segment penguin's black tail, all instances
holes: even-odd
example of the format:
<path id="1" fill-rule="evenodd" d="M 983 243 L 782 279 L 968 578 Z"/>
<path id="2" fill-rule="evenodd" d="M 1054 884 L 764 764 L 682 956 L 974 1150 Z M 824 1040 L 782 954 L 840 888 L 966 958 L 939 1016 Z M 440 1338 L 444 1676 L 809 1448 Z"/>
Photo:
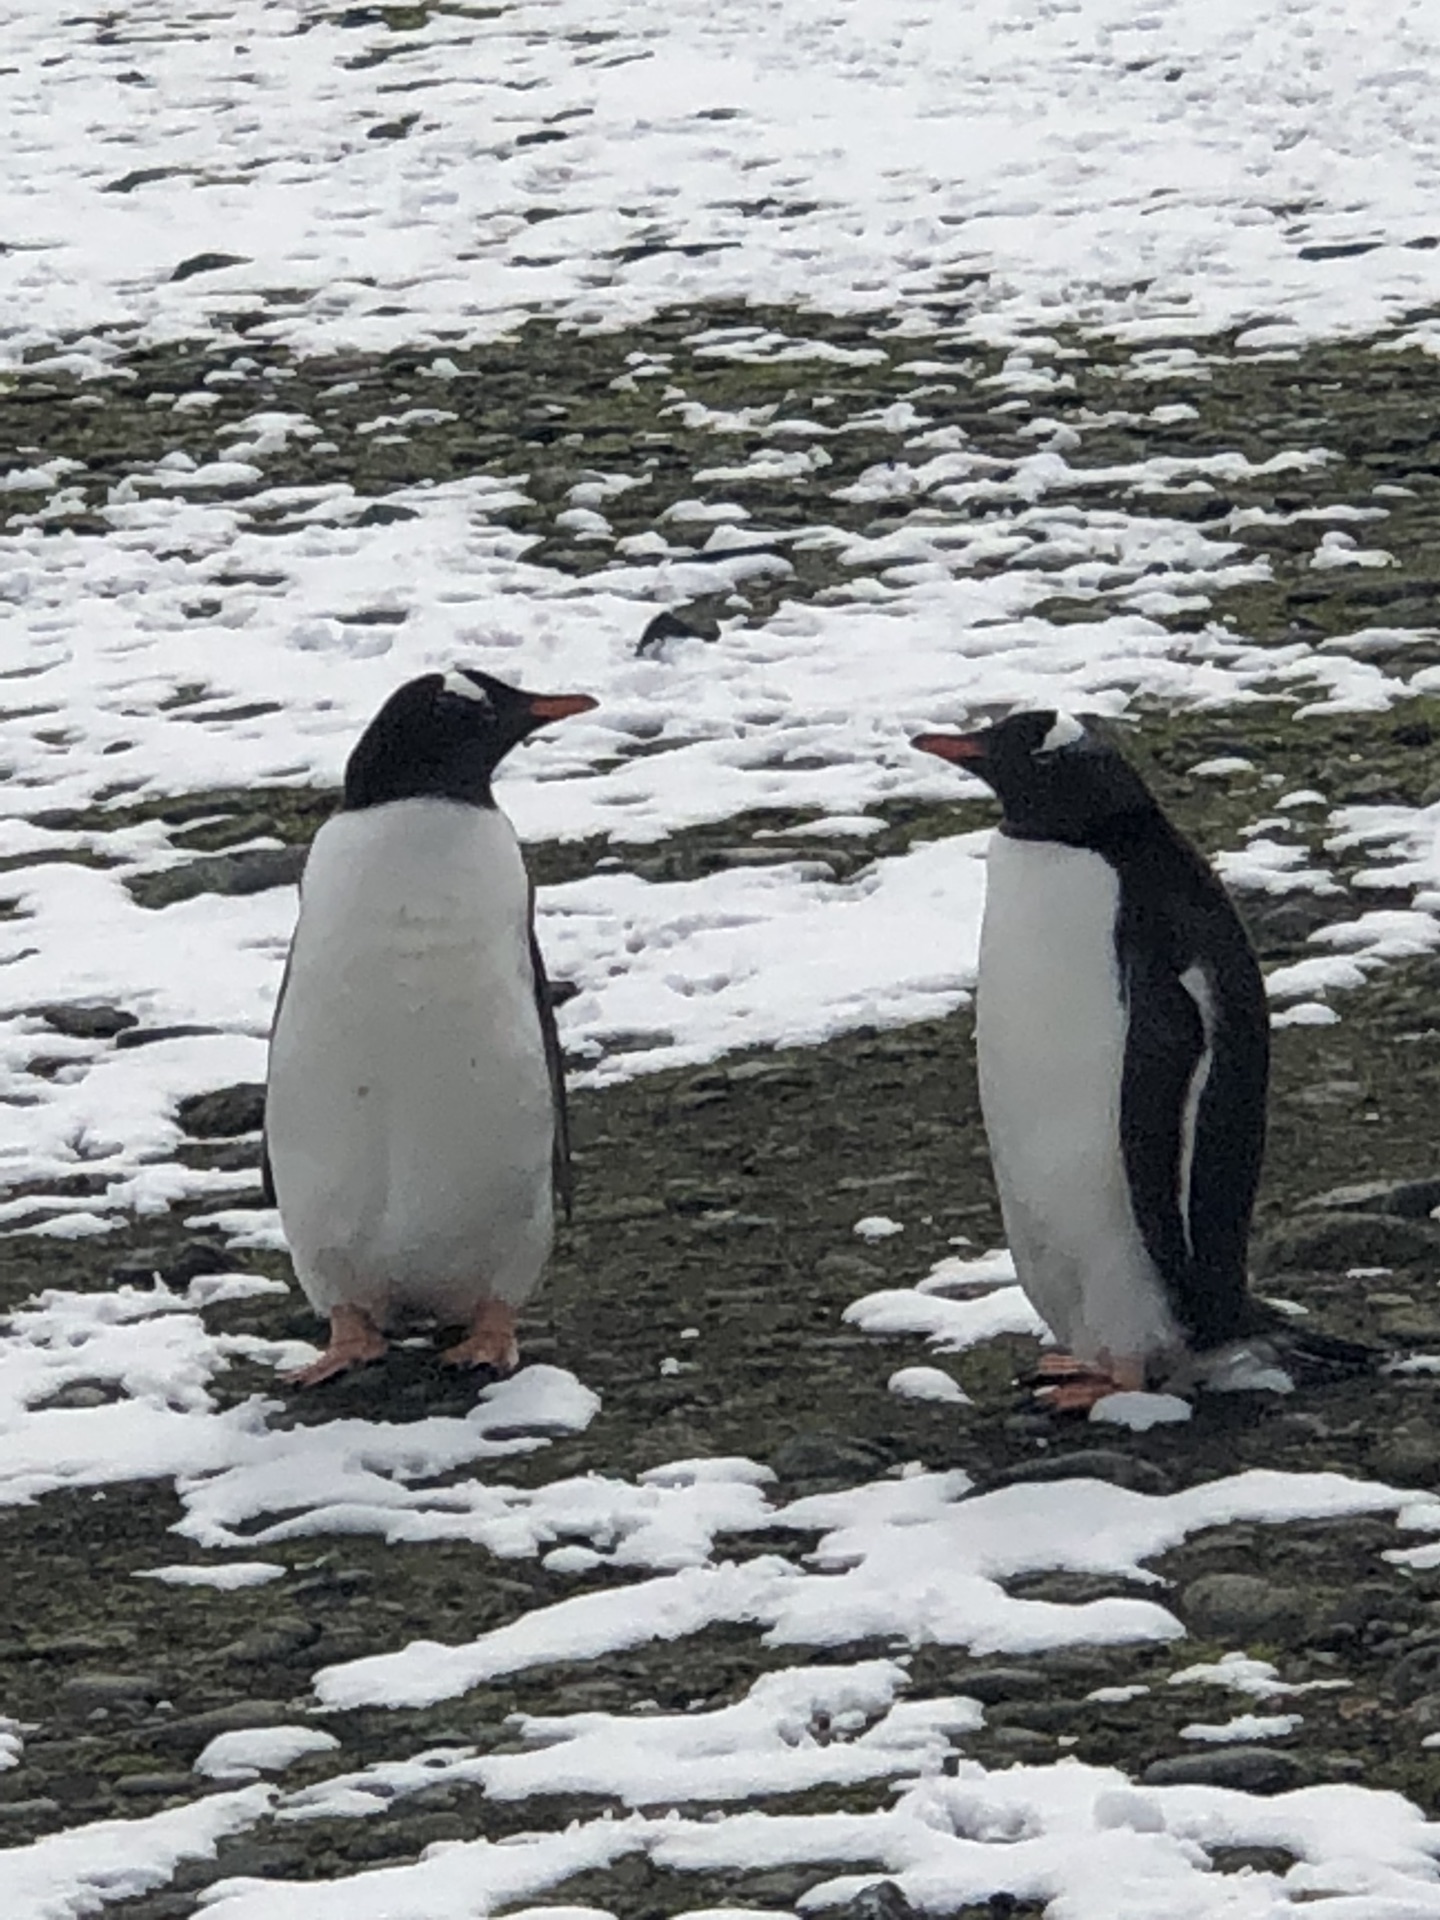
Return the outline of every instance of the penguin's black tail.
<path id="1" fill-rule="evenodd" d="M 1252 1302 L 1243 1333 L 1260 1338 L 1273 1349 L 1277 1362 L 1293 1375 L 1298 1385 L 1316 1385 L 1343 1380 L 1378 1371 L 1387 1355 L 1374 1346 L 1308 1327 L 1276 1309 L 1259 1302 Z"/>

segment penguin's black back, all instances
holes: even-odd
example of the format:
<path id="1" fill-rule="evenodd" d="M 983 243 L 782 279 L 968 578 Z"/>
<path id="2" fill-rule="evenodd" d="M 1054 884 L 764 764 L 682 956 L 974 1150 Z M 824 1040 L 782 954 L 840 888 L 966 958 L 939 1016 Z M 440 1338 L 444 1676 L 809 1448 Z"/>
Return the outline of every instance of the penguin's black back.
<path id="1" fill-rule="evenodd" d="M 1246 1267 L 1249 1227 L 1263 1159 L 1269 1067 L 1269 1020 L 1263 978 L 1247 934 L 1225 889 L 1202 857 L 1157 808 L 1117 818 L 1090 843 L 1112 866 L 1120 883 L 1114 942 L 1127 1023 L 1121 1095 L 1121 1144 L 1137 1225 L 1192 1345 L 1203 1350 L 1245 1333 L 1254 1323 Z"/>

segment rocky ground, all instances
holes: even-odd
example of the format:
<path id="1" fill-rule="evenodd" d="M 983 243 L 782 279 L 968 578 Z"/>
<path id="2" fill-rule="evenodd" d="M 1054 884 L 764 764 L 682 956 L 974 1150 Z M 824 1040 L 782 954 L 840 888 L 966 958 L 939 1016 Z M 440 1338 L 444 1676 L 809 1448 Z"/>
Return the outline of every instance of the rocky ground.
<path id="1" fill-rule="evenodd" d="M 1035 1346 L 1017 1337 L 946 1357 L 970 1404 L 907 1402 L 886 1389 L 897 1366 L 935 1359 L 917 1339 L 865 1336 L 841 1318 L 858 1295 L 915 1280 L 961 1236 L 994 1246 L 1000 1229 L 976 1105 L 969 1014 L 931 1025 L 850 1033 L 816 1049 L 756 1052 L 574 1095 L 577 1207 L 525 1336 L 527 1355 L 572 1368 L 604 1400 L 591 1427 L 505 1469 L 516 1481 L 591 1470 L 622 1476 L 686 1456 L 744 1455 L 773 1467 L 781 1495 L 844 1487 L 906 1462 L 967 1469 L 982 1487 L 1081 1473 L 1144 1491 L 1169 1491 L 1251 1466 L 1338 1471 L 1432 1490 L 1440 1480 L 1437 1375 L 1418 1372 L 1202 1402 L 1192 1423 L 1139 1434 L 1052 1421 L 1020 1384 Z M 166 1532 L 181 1510 L 165 1482 L 61 1493 L 4 1512 L 0 1704 L 36 1729 L 0 1785 L 0 1845 L 194 1798 L 193 1758 L 216 1731 L 295 1720 L 316 1667 L 422 1637 L 454 1642 L 617 1574 L 566 1576 L 459 1547 L 323 1537 L 265 1549 L 290 1567 L 283 1583 L 231 1593 L 173 1588 L 128 1577 L 190 1551 Z M 618 533 L 642 532 L 687 493 L 714 446 L 624 372 L 647 356 L 706 405 L 881 411 L 916 386 L 880 329 L 806 315 L 805 332 L 856 355 L 860 364 L 733 366 L 687 353 L 700 324 L 795 327 L 793 314 L 668 315 L 638 335 L 581 336 L 544 327 L 456 358 L 444 421 L 391 446 L 348 429 L 411 398 L 414 359 L 295 364 L 265 344 L 137 351 L 94 407 L 56 372 L 0 385 L 0 437 L 85 461 L 65 500 L 11 493 L 8 507 L 81 528 L 124 474 L 183 443 L 187 419 L 153 403 L 195 384 L 198 363 L 238 372 L 204 422 L 205 442 L 276 395 L 322 421 L 332 452 L 293 442 L 269 482 L 344 478 L 387 514 L 398 483 L 484 469 L 528 476 L 513 526 L 542 537 L 539 559 L 582 575 L 604 556 L 554 521 L 576 477 L 644 452 L 650 478 L 606 507 Z M 1269 570 L 1165 615 L 1179 637 L 1219 619 L 1249 642 L 1315 648 L 1364 628 L 1406 629 L 1363 655 L 1396 675 L 1434 662 L 1440 420 L 1428 363 L 1357 342 L 1269 360 L 1208 340 L 1192 376 L 1147 377 L 1143 358 L 1100 341 L 1064 341 L 1058 381 L 1020 412 L 995 412 L 1003 355 L 975 352 L 966 379 L 924 406 L 1008 460 L 1037 413 L 1082 430 L 1083 510 L 1146 511 L 1123 463 L 1238 449 L 1257 462 L 1301 446 L 1331 449 L 1327 464 L 1165 494 L 1164 515 L 1203 519 Z M 1001 1664 L 938 1646 L 916 1651 L 912 1690 L 979 1698 L 986 1724 L 955 1744 L 993 1768 L 1074 1753 L 1152 1782 L 1196 1778 L 1272 1793 L 1305 1782 L 1361 1780 L 1440 1812 L 1440 1757 L 1421 1742 L 1440 1729 L 1440 1575 L 1393 1565 L 1389 1520 L 1211 1528 L 1156 1562 L 1196 1663 L 1241 1647 L 1297 1681 L 1350 1682 L 1307 1697 L 1303 1729 L 1262 1745 L 1197 1746 L 1179 1733 L 1198 1713 L 1194 1693 L 1165 1687 L 1099 1702 L 1094 1690 L 1147 1685 L 1177 1665 L 1173 1647 L 1085 1649 Z M 1432 1129 L 1440 1078 L 1440 958 L 1390 963 L 1335 1003 L 1340 1022 L 1277 1031 L 1271 1143 L 1254 1259 L 1262 1290 L 1305 1306 L 1317 1324 L 1403 1354 L 1440 1352 L 1440 1163 Z M 1149 703 L 1135 746 L 1172 811 L 1208 850 L 1234 850 L 1275 791 L 1315 788 L 1330 808 L 1440 796 L 1440 702 L 1410 690 L 1383 711 L 1304 714 L 1274 685 L 1251 702 L 1211 711 Z M 440 1707 L 341 1714 L 348 1767 L 452 1741 L 492 1750 L 513 1737 L 504 1715 L 733 1699 L 780 1654 L 731 1628 L 475 1690 Z M 120 1920 L 183 1920 L 213 1880 L 242 1873 L 325 1880 L 451 1839 L 562 1825 L 594 1802 L 505 1803 L 447 1784 L 366 1820 L 323 1820 L 239 1837 L 159 1891 L 108 1908 Z M 330 795 L 273 790 L 182 795 L 42 816 L 76 859 L 106 860 L 106 835 L 142 817 L 160 820 L 188 862 L 132 875 L 142 905 L 286 883 Z M 285 1262 L 195 1233 L 186 1209 L 87 1241 L 15 1233 L 0 1243 L 0 1304 L 11 1308 L 47 1285 L 90 1291 L 153 1269 L 171 1281 L 234 1265 L 284 1276 Z M 811 1867 L 707 1878 L 629 1860 L 553 1896 L 648 1920 L 718 1901 L 785 1909 L 823 1874 Z M 1298 961 L 1318 926 L 1409 895 L 1352 886 L 1361 858 L 1334 850 L 1318 820 L 1307 849 L 1337 890 L 1240 896 L 1266 966 Z M 765 815 L 675 835 L 662 846 L 542 845 L 532 853 L 542 883 L 584 873 L 604 854 L 665 880 L 763 857 Z M 475 1392 L 408 1351 L 391 1364 L 290 1403 L 294 1422 L 464 1410 Z M 184 1112 L 187 1164 L 233 1170 L 257 1165 L 254 1093 L 219 1089 Z M 844 880 L 871 856 L 983 823 L 984 808 L 894 803 L 866 848 L 793 838 Z M 833 491 L 895 450 L 880 426 L 831 443 L 823 517 L 876 540 L 916 512 L 913 500 L 846 505 Z M 1389 567 L 1315 570 L 1316 508 L 1374 504 L 1382 485 Z M 813 527 L 819 483 L 796 477 L 724 483 L 770 529 Z M 215 1306 L 211 1325 L 273 1337 L 311 1337 L 314 1323 L 294 1294 Z M 833 548 L 789 544 L 794 574 L 750 592 L 756 622 L 776 600 L 843 590 Z M 1042 1572 L 1019 1590 L 1072 1600 L 1117 1590 L 1115 1581 Z M 881 1784 L 801 1795 L 791 1810 L 883 1806 Z M 1047 617 L 1080 625 L 1114 606 L 1104 578 L 1084 598 L 1050 602 Z M 216 1385 L 226 1404 L 274 1388 L 270 1370 L 239 1362 Z M 720 1542 L 728 1557 L 803 1552 L 805 1539 L 759 1534 Z M 146 1042 L 123 1008 L 81 1037 L 103 1047 Z M 850 1229 L 867 1212 L 902 1218 L 905 1234 L 862 1246 Z M 895 1920 L 910 1910 L 898 1894 L 872 1894 L 850 1914 Z M 1195 776 L 1197 762 L 1246 757 L 1254 775 Z M 683 617 L 708 632 L 722 608 L 698 594 Z M 1038 1912 L 999 1890 L 979 1917 Z M 293 1768 L 287 1785 L 335 1770 L 324 1754 Z M 1288 1863 L 1234 1849 L 1219 1870 Z M 1183 413 L 1165 428 L 1142 419 L 1161 403 Z M 266 833 L 281 851 L 231 851 Z M 73 1039 L 74 1009 L 50 1017 Z"/>

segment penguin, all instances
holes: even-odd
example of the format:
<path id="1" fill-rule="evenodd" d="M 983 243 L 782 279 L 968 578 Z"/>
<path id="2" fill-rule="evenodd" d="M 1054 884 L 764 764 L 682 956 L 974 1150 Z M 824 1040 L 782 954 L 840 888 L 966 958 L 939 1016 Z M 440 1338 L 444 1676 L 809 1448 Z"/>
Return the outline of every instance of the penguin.
<path id="1" fill-rule="evenodd" d="M 534 926 L 534 891 L 513 826 L 496 804 L 491 781 L 504 756 L 541 726 L 596 707 L 591 696 L 531 694 L 468 667 L 416 677 L 391 695 L 362 734 L 346 765 L 341 807 L 316 833 L 304 872 L 300 908 L 270 1035 L 263 1151 L 263 1184 L 279 1212 L 301 1288 L 330 1326 L 326 1351 L 289 1378 L 310 1387 L 385 1354 L 387 1328 L 418 1315 L 468 1329 L 442 1357 L 448 1365 L 510 1371 L 517 1365 L 516 1310 L 536 1288 L 552 1245 L 555 1195 L 569 1203 L 568 1143 L 562 1062 L 550 995 Z"/>
<path id="2" fill-rule="evenodd" d="M 1247 1244 L 1265 1142 L 1270 1026 L 1262 973 L 1235 907 L 1206 860 L 1167 818 L 1139 774 L 1093 724 L 1048 709 L 1021 712 L 974 733 L 922 733 L 911 744 L 979 777 L 1000 799 L 1003 820 L 989 847 L 976 1000 L 976 1037 L 981 1105 L 1006 1231 L 1022 1287 L 1060 1346 L 1040 1360 L 1044 1396 L 1056 1410 L 1085 1411 L 1111 1392 L 1165 1386 L 1187 1392 L 1235 1345 L 1284 1325 L 1248 1291 Z M 1320 1337 L 1311 1348 L 1339 1363 L 1365 1350 Z"/>

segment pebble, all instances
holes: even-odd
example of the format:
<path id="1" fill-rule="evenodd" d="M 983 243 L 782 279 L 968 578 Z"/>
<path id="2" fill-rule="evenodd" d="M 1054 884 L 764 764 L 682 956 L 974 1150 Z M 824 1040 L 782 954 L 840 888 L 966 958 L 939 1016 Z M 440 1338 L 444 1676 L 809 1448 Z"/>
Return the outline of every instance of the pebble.
<path id="1" fill-rule="evenodd" d="M 1044 1673 L 1034 1669 L 1010 1667 L 995 1667 L 964 1674 L 956 1683 L 963 1694 L 986 1705 L 1006 1701 L 1039 1699 L 1046 1691 L 1050 1683 Z"/>
<path id="2" fill-rule="evenodd" d="M 1155 1494 L 1169 1493 L 1172 1483 L 1170 1477 L 1152 1461 L 1111 1448 L 1089 1448 L 1053 1453 L 1009 1467 L 996 1474 L 989 1483 L 993 1487 L 1081 1477 L 1104 1481 L 1133 1491 Z"/>
<path id="3" fill-rule="evenodd" d="M 1440 1688 L 1440 1639 L 1417 1645 L 1389 1669 L 1384 1678 L 1383 1689 L 1391 1697 L 1410 1704 Z"/>
<path id="4" fill-rule="evenodd" d="M 878 1447 L 830 1431 L 812 1430 L 795 1434 L 772 1453 L 769 1463 L 779 1477 L 809 1486 L 842 1486 L 873 1477 L 884 1464 L 884 1456 Z"/>
<path id="5" fill-rule="evenodd" d="M 1298 1623 L 1305 1614 L 1305 1597 L 1300 1590 L 1256 1576 L 1238 1573 L 1216 1572 L 1200 1576 L 1185 1586 L 1179 1599 L 1182 1616 L 1192 1631 L 1203 1638 L 1240 1641 L 1256 1638 L 1271 1638 Z"/>
<path id="6" fill-rule="evenodd" d="M 815 1266 L 814 1271 L 818 1279 L 870 1287 L 886 1280 L 886 1270 L 872 1259 L 860 1254 L 841 1251 L 832 1251 L 820 1257 Z"/>
<path id="7" fill-rule="evenodd" d="M 61 1811 L 60 1803 L 52 1798 L 42 1796 L 24 1800 L 0 1802 L 0 1822 L 10 1822 L 20 1824 L 41 1821 L 58 1815 Z"/>
<path id="8" fill-rule="evenodd" d="M 1265 1747 L 1236 1746 L 1208 1752 L 1179 1755 L 1160 1759 L 1147 1766 L 1139 1777 L 1143 1785 L 1211 1785 L 1261 1795 L 1284 1793 L 1308 1783 L 1309 1773 L 1302 1761 L 1290 1753 Z"/>
<path id="9" fill-rule="evenodd" d="M 137 1016 L 120 1008 L 104 1003 L 46 1005 L 36 1010 L 52 1031 L 76 1039 L 108 1039 L 138 1024 Z"/>
<path id="10" fill-rule="evenodd" d="M 1312 1208 L 1269 1232 L 1258 1244 L 1255 1259 L 1256 1273 L 1262 1276 L 1291 1271 L 1344 1271 L 1357 1266 L 1401 1267 L 1434 1261 L 1440 1252 L 1440 1231 L 1431 1223 L 1380 1212 L 1339 1211 L 1327 1212 Z"/>
<path id="11" fill-rule="evenodd" d="M 61 1686 L 60 1695 L 61 1704 L 71 1712 L 80 1713 L 127 1704 L 148 1704 L 162 1697 L 166 1691 L 165 1683 L 155 1676 L 144 1674 L 91 1673 L 74 1676 Z"/>
<path id="12" fill-rule="evenodd" d="M 1396 1182 L 1374 1181 L 1341 1186 L 1327 1191 L 1304 1202 L 1305 1208 L 1332 1211 L 1356 1211 L 1422 1221 L 1428 1220 L 1434 1208 L 1440 1205 L 1440 1177 Z"/>
<path id="13" fill-rule="evenodd" d="M 207 1742 L 218 1734 L 276 1725 L 293 1717 L 285 1702 L 261 1699 L 243 1699 L 196 1714 L 168 1720 L 163 1729 L 164 1741 Z"/>
<path id="14" fill-rule="evenodd" d="M 276 848 L 253 848 L 199 858 L 174 867 L 134 875 L 123 883 L 141 907 L 157 909 L 206 894 L 246 896 L 276 887 L 297 885 L 308 853 L 305 846 L 285 846 Z"/>
<path id="15" fill-rule="evenodd" d="M 877 1882 L 865 1888 L 843 1907 L 830 1909 L 832 1920 L 909 1920 L 920 1912 L 908 1899 L 894 1881 L 886 1880 Z"/>
<path id="16" fill-rule="evenodd" d="M 257 1083 L 240 1083 L 214 1091 L 188 1097 L 179 1103 L 177 1117 L 181 1131 L 193 1138 L 230 1137 L 259 1130 L 263 1123 L 264 1107 L 264 1085 Z"/>

